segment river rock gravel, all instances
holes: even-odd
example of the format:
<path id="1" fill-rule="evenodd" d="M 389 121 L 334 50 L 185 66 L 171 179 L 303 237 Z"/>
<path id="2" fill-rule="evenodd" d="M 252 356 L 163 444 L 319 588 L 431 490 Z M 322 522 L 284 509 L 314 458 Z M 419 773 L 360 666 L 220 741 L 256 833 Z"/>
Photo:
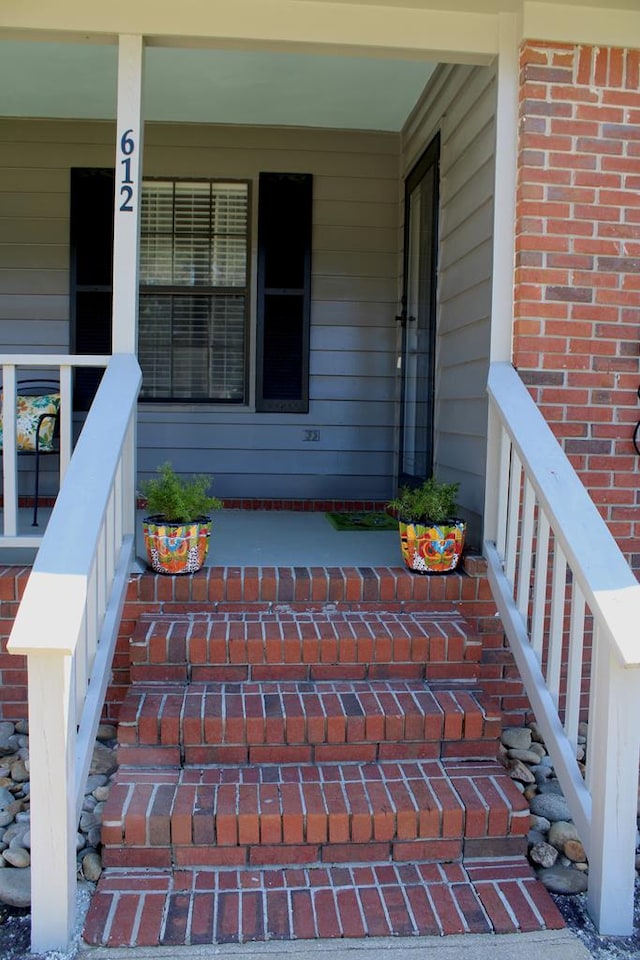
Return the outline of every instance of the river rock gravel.
<path id="1" fill-rule="evenodd" d="M 36 957 L 30 953 L 30 878 L 29 749 L 28 726 L 24 719 L 15 723 L 0 721 L 0 960 L 29 960 Z M 75 955 L 81 932 L 80 921 L 86 912 L 92 891 L 102 871 L 100 834 L 102 811 L 116 767 L 116 729 L 110 724 L 101 724 L 98 731 L 85 792 L 77 839 L 78 911 L 78 927 L 75 946 L 66 954 L 55 952 L 47 954 L 47 960 L 69 960 Z"/>
<path id="2" fill-rule="evenodd" d="M 539 879 L 547 888 L 568 926 L 581 940 L 596 960 L 640 960 L 640 878 L 636 872 L 634 908 L 634 935 L 627 937 L 599 936 L 587 909 L 588 861 L 576 827 L 572 821 L 569 809 L 537 725 L 533 722 L 526 728 L 506 728 L 502 733 L 499 758 L 509 771 L 514 782 L 528 800 L 531 812 L 528 846 L 528 857 Z M 578 756 L 583 774 L 588 736 L 588 724 L 580 724 Z M 530 762 L 522 759 L 522 750 L 536 750 L 538 761 Z M 640 867 L 640 846 L 636 850 L 636 868 Z"/>

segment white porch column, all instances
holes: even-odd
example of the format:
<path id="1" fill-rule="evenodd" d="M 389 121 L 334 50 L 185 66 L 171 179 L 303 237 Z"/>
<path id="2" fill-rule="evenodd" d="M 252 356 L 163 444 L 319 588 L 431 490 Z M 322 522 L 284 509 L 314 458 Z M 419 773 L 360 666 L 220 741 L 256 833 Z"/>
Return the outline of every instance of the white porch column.
<path id="1" fill-rule="evenodd" d="M 115 176 L 112 341 L 112 353 L 137 353 L 139 230 L 143 137 L 142 101 L 143 39 L 140 35 L 119 35 L 117 106 L 117 127 Z"/>
<path id="2" fill-rule="evenodd" d="M 517 17 L 512 14 L 499 14 L 499 58 L 497 76 L 496 134 L 495 161 L 492 302 L 490 352 L 490 362 L 511 361 L 513 336 L 513 306 L 515 234 L 519 80 L 518 49 L 519 34 Z M 483 539 L 496 540 L 498 509 L 498 492 L 501 488 L 499 475 L 500 467 L 500 432 L 490 403 L 489 410 Z"/>

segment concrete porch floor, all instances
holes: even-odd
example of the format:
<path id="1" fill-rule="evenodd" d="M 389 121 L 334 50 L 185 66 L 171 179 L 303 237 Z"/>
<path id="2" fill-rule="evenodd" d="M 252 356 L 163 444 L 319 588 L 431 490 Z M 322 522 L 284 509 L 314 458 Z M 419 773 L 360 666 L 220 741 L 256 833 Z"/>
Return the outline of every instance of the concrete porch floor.
<path id="1" fill-rule="evenodd" d="M 337 531 L 323 512 L 225 509 L 214 515 L 207 562 L 207 566 L 393 566 L 402 565 L 398 531 Z M 144 561 L 145 553 L 142 532 L 142 512 L 137 521 L 136 541 L 136 556 Z"/>
<path id="2" fill-rule="evenodd" d="M 377 530 L 337 531 L 321 511 L 253 510 L 225 509 L 215 514 L 206 566 L 342 566 L 393 567 L 402 565 L 398 532 Z M 35 555 L 35 550 L 24 548 L 0 548 L 0 564 L 32 565 Z M 32 511 L 20 509 L 18 527 L 21 534 L 30 535 L 44 530 L 51 511 L 43 506 L 39 512 L 39 528 L 31 527 Z M 138 571 L 146 569 L 145 553 L 142 530 L 144 511 L 139 510 L 136 519 L 136 546 L 134 568 Z"/>

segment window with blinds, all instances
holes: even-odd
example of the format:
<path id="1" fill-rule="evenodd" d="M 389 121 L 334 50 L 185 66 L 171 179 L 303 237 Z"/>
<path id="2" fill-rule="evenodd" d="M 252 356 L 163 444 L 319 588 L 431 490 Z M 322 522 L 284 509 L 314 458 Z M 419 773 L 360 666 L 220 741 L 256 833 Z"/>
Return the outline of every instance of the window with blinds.
<path id="1" fill-rule="evenodd" d="M 246 335 L 248 296 L 248 227 L 249 185 L 245 182 L 209 181 L 144 180 L 142 194 L 140 256 L 139 358 L 143 374 L 143 400 L 200 400 L 243 403 L 246 397 Z"/>

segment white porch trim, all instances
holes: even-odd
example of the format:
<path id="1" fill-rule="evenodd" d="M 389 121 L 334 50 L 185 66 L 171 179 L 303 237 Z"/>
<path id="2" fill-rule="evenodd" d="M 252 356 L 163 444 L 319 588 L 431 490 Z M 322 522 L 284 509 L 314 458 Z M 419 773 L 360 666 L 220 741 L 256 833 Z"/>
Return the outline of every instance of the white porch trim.
<path id="1" fill-rule="evenodd" d="M 140 202 L 143 142 L 142 98 L 143 40 L 141 36 L 119 36 L 116 155 L 115 166 L 113 288 L 112 353 L 137 353 Z"/>
<path id="2" fill-rule="evenodd" d="M 59 0 L 54 9 L 44 0 L 34 0 L 27 9 L 3 11 L 3 25 L 11 30 L 38 31 L 41 38 L 60 38 L 60 32 L 82 34 L 82 40 L 110 39 L 117 35 L 140 34 L 156 45 L 245 49 L 293 50 L 303 44 L 308 52 L 340 54 L 363 52 L 373 56 L 416 57 L 428 60 L 489 63 L 497 52 L 496 14 L 482 9 L 467 11 L 434 9 L 432 3 L 425 2 L 423 8 L 392 3 L 338 3 L 325 0 L 236 0 L 232 3 L 195 0 L 177 5 L 160 5 L 152 0 L 138 0 L 133 4 L 86 5 L 74 0 Z"/>
<path id="3" fill-rule="evenodd" d="M 114 42 L 116 36 L 138 34 L 159 45 L 245 49 L 291 50 L 304 45 L 309 52 L 352 54 L 359 51 L 371 56 L 403 56 L 454 62 L 488 63 L 499 52 L 500 13 L 494 0 L 467 0 L 464 9 L 442 10 L 442 0 L 415 0 L 410 4 L 395 0 L 304 0 L 236 0 L 232 3 L 209 0 L 193 0 L 180 4 L 159 5 L 153 0 L 137 0 L 132 4 L 84 4 L 77 0 L 58 0 L 54 6 L 47 0 L 32 0 L 1 11 L 0 36 L 82 42 Z M 562 42 L 634 47 L 640 45 L 640 13 L 635 0 L 600 0 L 600 6 L 578 0 L 559 2 L 523 0 L 513 8 L 522 18 L 521 37 Z"/>
<path id="4" fill-rule="evenodd" d="M 498 63 L 497 84 L 493 249 L 492 311 L 489 355 L 490 362 L 511 361 L 513 338 L 513 305 L 518 127 L 519 65 L 519 17 L 509 14 L 500 16 L 500 54 Z M 500 431 L 494 410 L 490 405 L 488 417 L 485 500 L 484 507 L 484 537 L 491 537 L 496 528 L 499 497 Z"/>

